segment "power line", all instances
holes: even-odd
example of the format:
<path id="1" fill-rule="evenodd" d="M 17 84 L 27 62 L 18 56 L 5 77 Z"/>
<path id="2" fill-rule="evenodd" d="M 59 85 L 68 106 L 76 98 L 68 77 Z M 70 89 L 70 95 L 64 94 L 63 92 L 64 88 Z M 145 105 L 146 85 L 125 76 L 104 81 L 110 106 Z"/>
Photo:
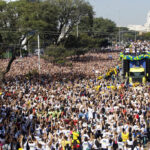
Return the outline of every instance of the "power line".
<path id="1" fill-rule="evenodd" d="M 46 34 L 59 35 L 61 34 L 61 32 L 57 32 L 47 31 L 41 31 L 40 36 L 42 34 Z M 98 31 L 91 31 L 91 33 L 98 33 L 100 35 L 115 35 L 118 33 L 102 33 Z M 14 32 L 15 33 L 20 32 L 21 34 L 21 31 L 16 31 L 18 30 L 14 31 L 0 30 L 0 32 L 5 32 L 3 33 L 8 32 Z M 89 31 L 80 31 L 80 33 L 89 33 Z M 27 34 L 30 34 L 31 31 L 27 31 L 30 32 Z M 36 33 L 37 33 L 37 32 L 36 31 Z"/>

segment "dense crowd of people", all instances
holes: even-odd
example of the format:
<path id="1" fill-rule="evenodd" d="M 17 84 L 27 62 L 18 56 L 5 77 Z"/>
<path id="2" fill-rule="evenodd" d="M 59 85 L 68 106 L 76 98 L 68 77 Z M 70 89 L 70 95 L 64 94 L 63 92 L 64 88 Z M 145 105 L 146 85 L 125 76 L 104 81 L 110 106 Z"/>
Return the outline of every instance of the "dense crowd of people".
<path id="1" fill-rule="evenodd" d="M 59 76 L 64 74 L 66 77 L 66 74 L 72 74 L 85 75 L 85 77 L 89 76 L 90 77 L 95 75 L 95 71 L 100 73 L 104 73 L 105 72 L 113 66 L 117 65 L 119 61 L 118 54 L 119 53 L 105 53 L 95 54 L 89 53 L 82 56 L 81 55 L 80 60 L 70 62 L 72 63 L 72 67 L 60 66 L 54 65 L 51 63 L 47 62 L 43 59 L 40 60 L 41 72 L 39 73 L 54 76 Z M 7 77 L 22 75 L 25 75 L 29 73 L 29 72 L 36 71 L 38 72 L 38 64 L 39 66 L 38 58 L 35 56 L 31 57 L 28 57 L 20 58 L 14 61 L 11 67 L 11 70 L 8 72 Z M 0 69 L 4 70 L 7 66 L 8 62 L 8 59 L 1 59 L 0 62 Z M 112 60 L 113 58 L 113 62 Z"/>
<path id="2" fill-rule="evenodd" d="M 131 42 L 130 45 L 126 46 L 126 48 L 124 48 L 124 53 L 137 54 L 138 55 L 142 53 L 146 53 L 149 52 L 150 46 L 150 42 L 146 41 L 142 42 L 140 41 L 136 41 L 138 42 Z"/>
<path id="3" fill-rule="evenodd" d="M 8 77 L 0 91 L 0 150 L 102 150 L 142 150 L 150 139 L 150 86 L 148 85 L 136 87 L 127 86 L 124 82 L 119 80 L 119 68 L 117 68 L 117 74 L 107 80 L 103 78 L 98 81 L 98 77 L 117 65 L 119 54 L 113 53 L 114 54 L 94 54 L 93 59 L 85 62 L 76 62 L 70 70 L 64 67 L 59 68 L 41 60 L 41 75 L 34 74 L 29 76 L 25 76 L 28 71 L 37 67 L 36 61 L 37 57 L 26 58 L 21 62 L 16 61 L 13 65 Z M 6 60 L 2 60 L 1 66 L 5 66 Z M 112 55 L 112 59 L 108 59 L 108 55 Z M 83 75 L 89 76 L 86 79 Z M 115 84 L 115 89 L 111 88 Z M 98 89 L 94 87 L 99 87 Z"/>

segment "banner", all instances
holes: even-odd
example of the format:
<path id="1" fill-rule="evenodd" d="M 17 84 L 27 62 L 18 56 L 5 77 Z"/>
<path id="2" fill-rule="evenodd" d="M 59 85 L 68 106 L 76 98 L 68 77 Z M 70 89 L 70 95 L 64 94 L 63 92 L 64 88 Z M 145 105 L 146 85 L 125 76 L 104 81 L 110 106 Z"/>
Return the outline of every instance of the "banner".
<path id="1" fill-rule="evenodd" d="M 132 60 L 130 61 L 139 60 L 146 59 L 150 59 L 150 52 L 146 53 L 148 54 L 142 54 L 138 56 L 125 55 L 122 53 L 120 53 L 120 59 L 123 60 L 121 59 L 128 60 Z"/>

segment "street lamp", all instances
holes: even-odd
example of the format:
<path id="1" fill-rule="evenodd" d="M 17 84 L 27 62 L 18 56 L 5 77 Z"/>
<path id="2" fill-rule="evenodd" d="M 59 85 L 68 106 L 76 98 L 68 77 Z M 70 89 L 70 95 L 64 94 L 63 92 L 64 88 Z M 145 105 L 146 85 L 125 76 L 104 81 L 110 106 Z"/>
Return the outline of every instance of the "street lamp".
<path id="1" fill-rule="evenodd" d="M 121 37 L 120 33 L 121 35 L 120 28 L 119 26 L 119 49 L 120 47 L 120 40 L 121 42 L 120 38 Z"/>
<path id="2" fill-rule="evenodd" d="M 38 65 L 39 69 L 39 75 L 40 73 L 40 67 L 41 69 L 40 62 L 40 41 L 39 32 L 37 36 L 38 44 L 38 63 L 39 67 Z"/>
<path id="3" fill-rule="evenodd" d="M 136 30 L 135 32 L 135 43 L 136 41 Z"/>

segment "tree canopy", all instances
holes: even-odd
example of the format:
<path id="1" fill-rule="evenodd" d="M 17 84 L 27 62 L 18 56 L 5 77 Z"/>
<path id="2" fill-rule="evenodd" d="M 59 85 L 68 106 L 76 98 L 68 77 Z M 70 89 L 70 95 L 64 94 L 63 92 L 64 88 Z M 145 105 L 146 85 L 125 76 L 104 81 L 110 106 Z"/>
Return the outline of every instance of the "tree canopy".
<path id="1" fill-rule="evenodd" d="M 58 44 L 68 36 L 68 35 L 72 30 L 75 25 L 79 22 L 82 17 L 89 16 L 94 14 L 92 6 L 87 2 L 86 2 L 83 0 L 49 0 L 50 4 L 51 3 L 58 8 L 58 37 L 56 43 Z"/>

